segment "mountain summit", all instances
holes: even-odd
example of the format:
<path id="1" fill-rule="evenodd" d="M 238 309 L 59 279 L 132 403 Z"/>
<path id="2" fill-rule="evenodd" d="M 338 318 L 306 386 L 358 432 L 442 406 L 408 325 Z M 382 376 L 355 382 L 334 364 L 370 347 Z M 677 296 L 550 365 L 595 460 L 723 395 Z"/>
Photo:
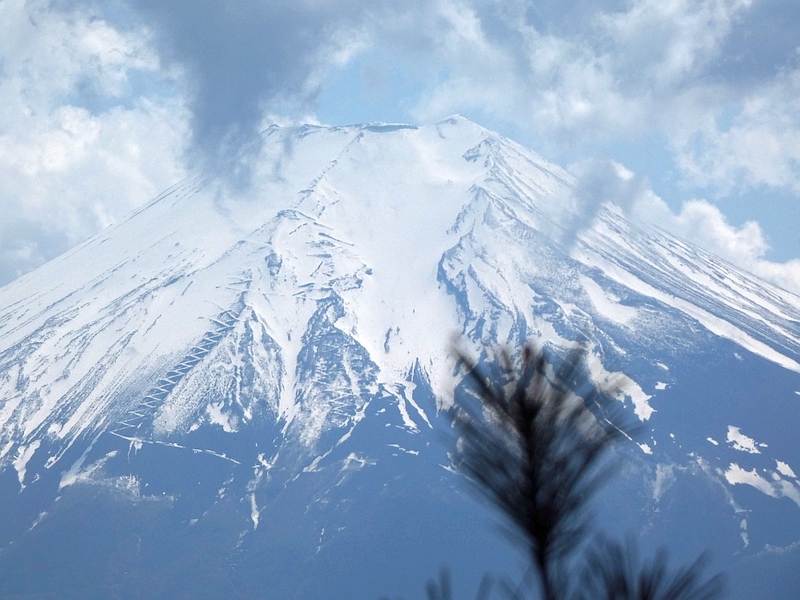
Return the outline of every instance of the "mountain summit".
<path id="1" fill-rule="evenodd" d="M 795 425 L 800 422 L 800 299 L 655 228 L 631 222 L 610 202 L 583 228 L 572 175 L 538 155 L 459 116 L 423 128 L 384 123 L 342 127 L 269 128 L 253 170 L 253 187 L 243 192 L 198 175 L 179 183 L 123 222 L 0 290 L 0 596 L 19 598 L 341 598 L 418 595 L 424 580 L 447 561 L 464 580 L 515 560 L 452 471 L 438 431 L 447 424 L 439 416 L 458 383 L 451 347 L 455 334 L 468 352 L 534 340 L 558 350 L 580 339 L 588 343 L 591 376 L 624 382 L 618 401 L 644 425 L 645 435 L 619 450 L 626 466 L 599 510 L 613 529 L 641 531 L 645 543 L 665 543 L 682 559 L 710 547 L 720 567 L 775 581 L 776 599 L 799 583 L 787 574 L 800 572 L 800 456 Z M 743 599 L 762 587 L 745 582 L 732 591 Z"/>

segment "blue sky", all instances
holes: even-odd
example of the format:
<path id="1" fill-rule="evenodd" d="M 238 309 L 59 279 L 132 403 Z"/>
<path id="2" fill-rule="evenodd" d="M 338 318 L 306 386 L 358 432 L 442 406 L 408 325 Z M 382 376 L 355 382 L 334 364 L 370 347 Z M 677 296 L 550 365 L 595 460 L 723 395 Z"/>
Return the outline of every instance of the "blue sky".
<path id="1" fill-rule="evenodd" d="M 195 168 L 238 174 L 241 157 L 258 149 L 258 131 L 270 123 L 348 124 L 369 121 L 397 121 L 424 124 L 458 113 L 518 141 L 575 172 L 589 213 L 600 202 L 613 199 L 633 218 L 652 222 L 790 290 L 800 293 L 800 3 L 792 0 L 337 0 L 0 0 L 0 273 L 2 286 L 120 219 Z"/>

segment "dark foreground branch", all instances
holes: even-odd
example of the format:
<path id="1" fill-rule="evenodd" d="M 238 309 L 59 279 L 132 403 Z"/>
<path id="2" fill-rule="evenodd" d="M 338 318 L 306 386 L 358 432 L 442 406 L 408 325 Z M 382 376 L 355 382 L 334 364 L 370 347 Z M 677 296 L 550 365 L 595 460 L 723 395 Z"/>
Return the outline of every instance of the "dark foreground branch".
<path id="1" fill-rule="evenodd" d="M 610 470 L 599 465 L 603 453 L 623 430 L 608 418 L 611 390 L 601 390 L 592 385 L 585 370 L 583 349 L 575 348 L 555 368 L 542 352 L 526 345 L 517 367 L 506 352 L 499 355 L 499 372 L 492 373 L 464 356 L 477 404 L 466 395 L 457 396 L 452 415 L 460 436 L 460 451 L 456 456 L 458 465 L 476 484 L 478 488 L 508 518 L 513 530 L 526 546 L 539 574 L 543 599 L 549 600 L 564 596 L 563 563 L 586 535 L 589 525 L 586 507 Z"/>
<path id="2" fill-rule="evenodd" d="M 579 590 L 576 595 L 576 600 L 594 600 L 598 599 L 623 600 L 711 600 L 720 596 L 723 589 L 723 580 L 719 574 L 707 579 L 702 575 L 709 559 L 703 554 L 693 563 L 674 572 L 668 569 L 666 550 L 660 549 L 650 564 L 641 564 L 639 553 L 634 540 L 630 537 L 625 546 L 615 541 L 600 537 L 589 551 L 586 560 Z"/>
<path id="3" fill-rule="evenodd" d="M 542 600 L 562 600 L 572 596 L 580 600 L 706 600 L 720 595 L 720 577 L 701 582 L 702 559 L 670 576 L 667 571 L 665 553 L 659 553 L 653 562 L 640 568 L 632 543 L 626 548 L 606 540 L 598 541 L 586 553 L 583 578 L 567 576 L 567 561 L 590 536 L 589 501 L 611 472 L 610 464 L 602 459 L 607 449 L 622 435 L 629 437 L 635 428 L 621 422 L 621 412 L 613 398 L 618 391 L 613 382 L 603 389 L 592 383 L 585 362 L 585 351 L 577 346 L 562 359 L 527 345 L 516 364 L 506 351 L 480 364 L 461 354 L 467 368 L 466 393 L 456 395 L 451 415 L 459 436 L 455 461 L 477 487 L 506 517 L 511 535 L 524 544 L 538 578 Z M 433 594 L 437 589 L 446 590 L 443 579 L 441 588 L 429 587 L 429 599 L 437 600 L 446 596 Z M 524 586 L 510 594 L 519 599 L 527 594 Z"/>

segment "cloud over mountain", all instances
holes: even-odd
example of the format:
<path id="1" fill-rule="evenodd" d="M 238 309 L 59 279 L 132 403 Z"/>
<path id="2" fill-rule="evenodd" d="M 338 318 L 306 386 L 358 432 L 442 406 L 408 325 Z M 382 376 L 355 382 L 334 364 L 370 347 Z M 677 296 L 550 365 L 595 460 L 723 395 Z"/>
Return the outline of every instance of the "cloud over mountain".
<path id="1" fill-rule="evenodd" d="M 658 146 L 681 183 L 695 190 L 686 195 L 708 199 L 727 224 L 726 194 L 766 188 L 800 193 L 800 123 L 797 6 L 789 0 L 640 0 L 636 2 L 445 0 L 411 2 L 352 0 L 342 2 L 235 0 L 228 2 L 173 0 L 54 0 L 8 0 L 2 4 L 0 97 L 7 108 L 0 118 L 0 149 L 6 216 L 0 249 L 0 281 L 9 281 L 112 222 L 179 178 L 187 167 L 202 165 L 246 184 L 261 129 L 270 122 L 316 122 L 323 102 L 338 102 L 356 115 L 377 82 L 391 82 L 381 102 L 400 111 L 405 120 L 427 122 L 461 111 L 517 136 L 544 153 L 570 163 L 596 155 L 598 149 L 618 147 L 630 143 Z M 797 265 L 763 262 L 764 251 L 754 251 L 757 262 L 736 259 L 743 266 L 761 265 L 760 273 L 791 270 L 796 281 Z M 341 98 L 326 96 L 342 72 L 352 77 Z M 743 256 L 743 246 L 725 256 Z M 672 200 L 672 219 L 681 219 Z"/>

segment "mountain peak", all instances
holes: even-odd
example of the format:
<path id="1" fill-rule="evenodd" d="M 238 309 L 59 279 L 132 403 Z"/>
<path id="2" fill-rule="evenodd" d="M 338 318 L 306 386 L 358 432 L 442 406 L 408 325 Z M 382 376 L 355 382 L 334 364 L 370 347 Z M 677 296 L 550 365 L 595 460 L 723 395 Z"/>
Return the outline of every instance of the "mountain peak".
<path id="1" fill-rule="evenodd" d="M 632 450 L 641 469 L 637 480 L 657 483 L 630 496 L 659 498 L 667 484 L 695 470 L 726 494 L 719 512 L 730 511 L 736 544 L 749 496 L 737 494 L 745 486 L 800 507 L 794 474 L 800 464 L 794 433 L 782 426 L 799 418 L 794 392 L 800 389 L 800 301 L 687 244 L 629 222 L 617 211 L 606 210 L 566 249 L 560 242 L 574 199 L 574 179 L 563 168 L 457 115 L 423 127 L 378 122 L 347 127 L 269 128 L 253 171 L 253 186 L 242 198 L 198 176 L 180 183 L 123 222 L 0 291 L 0 466 L 13 474 L 3 504 L 25 514 L 23 531 L 9 526 L 4 542 L 22 540 L 59 495 L 84 485 L 113 489 L 131 498 L 172 498 L 182 511 L 175 527 L 184 533 L 199 522 L 236 523 L 231 545 L 245 553 L 248 537 L 280 523 L 303 523 L 319 510 L 325 524 L 312 523 L 315 548 L 359 528 L 355 520 L 336 524 L 349 499 L 337 496 L 355 480 L 381 498 L 387 486 L 419 468 L 434 491 L 451 464 L 437 448 L 432 430 L 460 381 L 451 341 L 456 334 L 464 349 L 486 360 L 486 347 L 517 347 L 531 338 L 557 352 L 585 340 L 592 379 L 618 382 L 620 407 L 642 422 L 646 434 Z M 754 372 L 779 400 L 752 405 L 747 395 L 762 396 L 745 375 Z M 750 530 L 747 538 L 775 544 L 782 533 Z M 199 485 L 192 475 L 200 459 L 210 461 Z M 737 445 L 759 450 L 739 457 Z M 735 428 L 734 445 L 721 442 Z"/>

